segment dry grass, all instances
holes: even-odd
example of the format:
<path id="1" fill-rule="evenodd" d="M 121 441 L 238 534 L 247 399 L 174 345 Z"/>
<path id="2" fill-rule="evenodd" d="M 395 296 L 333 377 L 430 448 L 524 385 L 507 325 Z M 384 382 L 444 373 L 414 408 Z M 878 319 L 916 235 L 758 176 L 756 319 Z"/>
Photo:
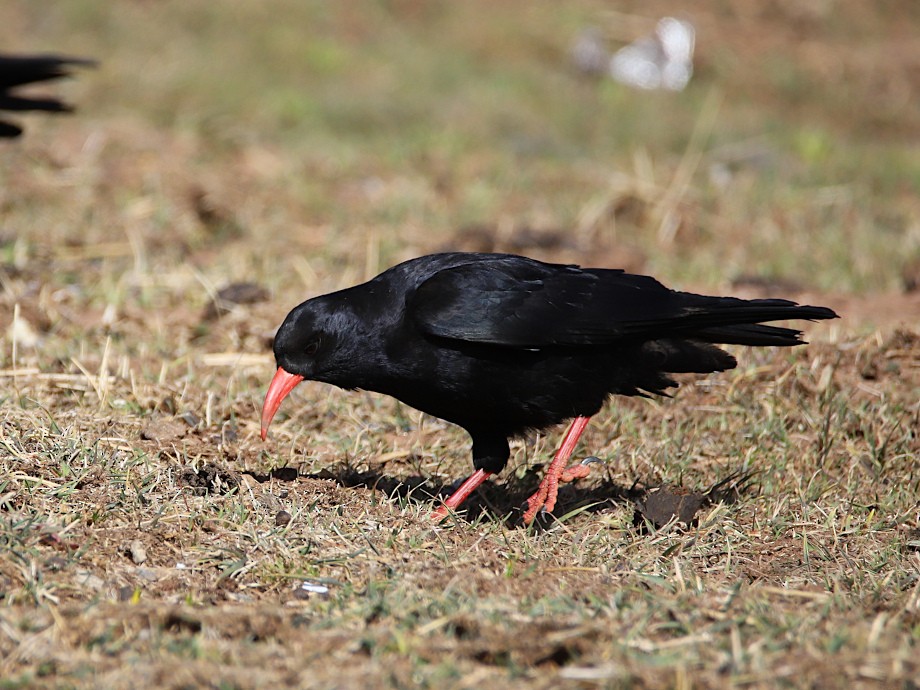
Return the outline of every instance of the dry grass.
<path id="1" fill-rule="evenodd" d="M 79 0 L 48 13 L 23 0 L 0 8 L 0 36 L 11 49 L 55 48 L 98 56 L 103 68 L 61 88 L 82 107 L 72 119 L 29 121 L 24 141 L 0 148 L 0 498 L 0 687 L 520 687 L 913 686 L 920 683 L 920 346 L 918 294 L 902 287 L 920 248 L 920 169 L 904 151 L 917 130 L 915 77 L 917 44 L 898 39 L 912 11 L 839 1 L 831 17 L 779 2 L 770 13 L 743 2 L 731 14 L 717 2 L 699 5 L 700 59 L 697 78 L 679 98 L 642 94 L 573 76 L 564 62 L 569 39 L 587 21 L 617 27 L 607 8 L 579 2 L 554 10 L 518 3 L 316 5 L 304 3 L 107 3 Z M 605 469 L 562 492 L 556 520 L 534 529 L 521 529 L 516 518 L 556 440 L 555 434 L 517 442 L 511 467 L 471 502 L 466 515 L 438 529 L 428 519 L 434 497 L 471 468 L 464 433 L 382 397 L 304 384 L 284 405 L 267 444 L 258 440 L 258 409 L 273 368 L 268 343 L 286 310 L 308 296 L 351 284 L 400 259 L 448 246 L 514 250 L 540 257 L 652 271 L 670 284 L 755 295 L 763 291 L 835 307 L 845 319 L 809 327 L 811 346 L 783 352 L 739 350 L 738 370 L 684 384 L 673 401 L 615 400 L 587 431 L 582 450 L 606 459 Z M 694 527 L 651 530 L 634 523 L 636 483 L 704 489 L 735 471 L 752 472 L 751 487 L 733 501 L 706 506 Z M 222 290 L 244 281 L 270 290 L 265 302 L 257 289 Z M 673 3 L 657 2 L 643 13 L 674 12 Z"/>

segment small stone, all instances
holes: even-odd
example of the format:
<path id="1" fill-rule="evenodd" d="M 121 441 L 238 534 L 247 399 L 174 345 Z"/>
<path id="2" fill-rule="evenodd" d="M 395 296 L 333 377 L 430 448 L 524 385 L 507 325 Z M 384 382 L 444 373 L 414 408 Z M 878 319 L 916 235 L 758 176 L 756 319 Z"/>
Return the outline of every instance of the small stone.
<path id="1" fill-rule="evenodd" d="M 136 576 L 140 578 L 150 582 L 154 582 L 160 579 L 160 575 L 156 570 L 148 568 L 138 568 L 135 572 Z"/>
<path id="2" fill-rule="evenodd" d="M 45 567 L 51 571 L 60 571 L 66 568 L 67 564 L 68 564 L 67 560 L 59 556 L 54 556 L 45 561 Z"/>
<path id="3" fill-rule="evenodd" d="M 209 533 L 218 533 L 221 529 L 220 524 L 215 520 L 211 519 L 207 519 L 201 523 L 201 527 L 202 531 Z"/>
<path id="4" fill-rule="evenodd" d="M 141 439 L 146 440 L 160 442 L 168 442 L 177 440 L 185 436 L 188 430 L 187 425 L 177 419 L 165 419 L 153 420 L 145 427 L 141 433 Z"/>
<path id="5" fill-rule="evenodd" d="M 292 517 L 290 513 L 284 510 L 281 510 L 276 513 L 275 522 L 276 526 L 284 526 L 288 525 L 292 521 Z"/>
<path id="6" fill-rule="evenodd" d="M 100 591 L 105 585 L 104 580 L 91 572 L 86 570 L 82 570 L 75 573 L 74 581 L 83 589 L 91 591 Z"/>
<path id="7" fill-rule="evenodd" d="M 133 562 L 137 565 L 140 565 L 147 561 L 147 556 L 145 548 L 143 544 L 140 540 L 134 539 L 129 546 L 129 553 Z"/>
<path id="8" fill-rule="evenodd" d="M 201 421 L 200 417 L 190 410 L 187 410 L 178 416 L 178 418 L 185 422 L 188 426 L 193 428 L 197 426 Z"/>
<path id="9" fill-rule="evenodd" d="M 135 596 L 136 588 L 131 586 L 121 586 L 117 591 L 117 597 L 118 601 L 123 602 L 127 602 L 132 600 Z"/>

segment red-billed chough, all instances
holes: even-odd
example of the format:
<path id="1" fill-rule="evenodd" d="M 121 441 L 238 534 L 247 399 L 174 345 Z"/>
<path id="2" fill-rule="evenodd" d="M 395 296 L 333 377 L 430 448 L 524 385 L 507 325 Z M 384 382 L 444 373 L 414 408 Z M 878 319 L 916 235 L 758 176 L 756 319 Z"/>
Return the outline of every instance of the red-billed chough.
<path id="1" fill-rule="evenodd" d="M 472 253 L 446 253 L 420 257 L 397 265 L 364 284 L 308 300 L 291 311 L 275 335 L 274 352 L 278 368 L 268 390 L 262 410 L 262 439 L 283 398 L 305 378 L 349 389 L 364 389 L 388 394 L 417 409 L 463 427 L 471 435 L 474 472 L 435 514 L 440 517 L 455 508 L 491 475 L 502 470 L 510 457 L 508 438 L 575 418 L 537 491 L 529 500 L 523 521 L 530 523 L 539 509 L 554 510 L 559 482 L 587 475 L 586 465 L 565 466 L 590 417 L 598 412 L 610 394 L 631 395 L 661 394 L 676 383 L 669 374 L 686 372 L 705 373 L 733 369 L 736 358 L 715 345 L 790 346 L 804 343 L 798 330 L 761 324 L 782 319 L 829 319 L 838 316 L 829 308 L 799 305 L 788 300 L 715 297 L 670 290 L 651 277 L 614 270 L 550 264 L 515 255 Z"/>
<path id="2" fill-rule="evenodd" d="M 18 92 L 18 88 L 30 84 L 52 80 L 70 76 L 72 68 L 92 66 L 96 63 L 91 60 L 54 55 L 0 55 L 0 111 L 26 111 L 71 112 L 73 107 L 56 98 L 50 97 L 29 96 Z M 0 119 L 0 138 L 17 138 L 22 132 L 22 127 Z"/>

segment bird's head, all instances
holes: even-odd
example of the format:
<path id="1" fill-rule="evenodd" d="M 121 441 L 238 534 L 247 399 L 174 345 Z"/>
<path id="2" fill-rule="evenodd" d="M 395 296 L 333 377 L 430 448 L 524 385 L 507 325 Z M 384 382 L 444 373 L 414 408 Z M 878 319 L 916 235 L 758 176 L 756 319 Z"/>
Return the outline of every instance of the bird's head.
<path id="1" fill-rule="evenodd" d="M 267 391 L 262 410 L 261 427 L 261 438 L 265 440 L 270 423 L 285 397 L 303 380 L 316 379 L 319 372 L 326 370 L 334 347 L 335 336 L 329 316 L 320 301 L 315 299 L 303 303 L 290 312 L 276 333 L 273 344 L 274 356 L 278 367 Z"/>

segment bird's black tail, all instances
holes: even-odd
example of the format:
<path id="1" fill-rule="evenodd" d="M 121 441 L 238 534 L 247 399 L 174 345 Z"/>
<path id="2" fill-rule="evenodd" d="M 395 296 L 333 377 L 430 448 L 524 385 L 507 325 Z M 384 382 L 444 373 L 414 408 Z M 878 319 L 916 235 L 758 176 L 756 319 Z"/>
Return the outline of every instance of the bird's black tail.
<path id="1" fill-rule="evenodd" d="M 680 316 L 669 319 L 660 326 L 671 335 L 714 344 L 732 344 L 754 346 L 792 346 L 804 343 L 800 330 L 776 326 L 762 325 L 766 322 L 797 319 L 808 320 L 819 320 L 837 318 L 837 314 L 830 308 L 799 304 L 785 299 L 764 299 L 746 300 L 728 297 L 708 297 L 686 293 L 678 293 L 687 299 Z"/>
<path id="2" fill-rule="evenodd" d="M 658 324 L 657 331 L 661 336 L 643 344 L 641 351 L 645 363 L 644 376 L 637 384 L 637 388 L 656 394 L 663 394 L 666 388 L 678 385 L 667 373 L 703 373 L 727 370 L 736 366 L 736 358 L 715 345 L 778 346 L 792 346 L 804 343 L 801 330 L 783 327 L 764 325 L 763 322 L 793 319 L 817 320 L 837 318 L 837 314 L 829 308 L 797 304 L 791 301 L 778 299 L 744 300 L 733 298 L 707 297 L 685 293 L 686 302 L 683 314 Z"/>

